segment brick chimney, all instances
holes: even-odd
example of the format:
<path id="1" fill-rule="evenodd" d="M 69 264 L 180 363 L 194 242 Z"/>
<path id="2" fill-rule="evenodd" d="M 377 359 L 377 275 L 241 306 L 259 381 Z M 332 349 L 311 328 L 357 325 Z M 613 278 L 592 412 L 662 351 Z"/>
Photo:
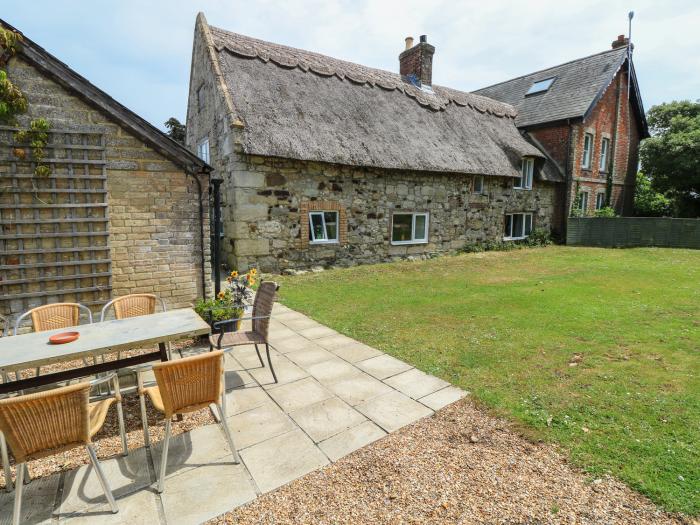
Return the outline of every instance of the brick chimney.
<path id="1" fill-rule="evenodd" d="M 623 35 L 618 35 L 617 39 L 616 40 L 612 42 L 612 49 L 616 49 L 622 47 L 624 47 L 628 45 L 629 39 Z"/>
<path id="2" fill-rule="evenodd" d="M 432 85 L 432 64 L 435 47 L 427 43 L 427 35 L 421 35 L 419 43 L 414 46 L 412 37 L 406 37 L 406 49 L 399 55 L 400 69 L 400 75 L 410 82 L 420 87 L 424 86 L 429 87 Z"/>

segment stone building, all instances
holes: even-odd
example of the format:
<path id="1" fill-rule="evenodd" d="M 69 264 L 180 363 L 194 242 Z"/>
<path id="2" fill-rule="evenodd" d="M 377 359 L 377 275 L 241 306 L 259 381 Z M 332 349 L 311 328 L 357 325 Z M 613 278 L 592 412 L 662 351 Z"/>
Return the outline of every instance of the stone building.
<path id="1" fill-rule="evenodd" d="M 210 27 L 201 13 L 195 27 L 187 122 L 187 145 L 213 166 L 223 179 L 223 254 L 227 264 L 242 270 L 254 264 L 266 271 L 386 261 L 409 256 L 421 257 L 451 251 L 477 241 L 524 238 L 536 228 L 551 230 L 558 186 L 564 178 L 554 162 L 516 129 L 514 107 L 483 97 L 432 84 L 434 47 L 423 36 L 416 45 L 407 39 L 405 51 L 399 56 L 400 74 L 376 69 Z"/>
<path id="2" fill-rule="evenodd" d="M 39 304 L 63 301 L 80 302 L 97 308 L 111 297 L 136 292 L 152 292 L 163 298 L 169 308 L 186 307 L 211 286 L 208 193 L 210 167 L 202 160 L 130 111 L 24 35 L 17 54 L 4 64 L 10 80 L 25 93 L 29 110 L 18 118 L 17 127 L 0 126 L 0 270 L 0 314 L 9 317 Z M 34 119 L 44 119 L 51 125 L 41 164 L 49 167 L 50 175 L 37 175 L 33 148 L 17 138 L 16 131 L 28 129 Z"/>
<path id="3" fill-rule="evenodd" d="M 629 215 L 633 213 L 634 194 L 640 140 L 649 136 L 644 110 L 627 39 L 621 34 L 609 50 L 478 90 L 474 93 L 513 105 L 518 113 L 515 122 L 520 130 L 527 133 L 541 149 L 551 156 L 566 176 L 565 192 L 561 218 L 565 218 L 572 209 L 589 215 L 606 206 L 612 206 L 618 214 Z"/>

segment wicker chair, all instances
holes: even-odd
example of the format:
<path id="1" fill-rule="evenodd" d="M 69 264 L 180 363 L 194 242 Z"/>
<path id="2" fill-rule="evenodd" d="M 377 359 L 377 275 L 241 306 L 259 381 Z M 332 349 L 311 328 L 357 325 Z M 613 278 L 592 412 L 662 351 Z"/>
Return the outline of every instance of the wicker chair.
<path id="1" fill-rule="evenodd" d="M 100 322 L 104 321 L 110 308 L 114 307 L 114 314 L 116 319 L 123 319 L 146 315 L 150 315 L 156 313 L 156 305 L 159 300 L 163 312 L 168 311 L 164 301 L 153 294 L 141 293 L 143 294 L 131 294 L 119 297 L 106 303 L 102 309 L 100 316 Z M 170 343 L 167 343 L 168 358 L 172 359 Z"/>
<path id="2" fill-rule="evenodd" d="M 109 408 L 114 402 L 121 403 L 116 373 L 88 383 L 81 383 L 38 393 L 19 396 L 0 400 L 0 430 L 5 436 L 15 459 L 17 474 L 12 525 L 20 524 L 23 485 L 27 470 L 26 461 L 48 456 L 80 446 L 85 446 L 104 492 L 113 513 L 118 512 L 118 508 L 96 455 L 91 438 L 102 428 Z M 93 403 L 89 402 L 89 393 L 92 387 L 108 381 L 114 381 L 115 396 L 106 398 Z"/>
<path id="3" fill-rule="evenodd" d="M 165 415 L 166 421 L 165 431 L 157 489 L 159 493 L 163 493 L 172 420 L 173 415 L 187 413 L 208 407 L 213 404 L 217 406 L 220 417 L 220 422 L 236 464 L 240 462 L 231 434 L 226 422 L 223 358 L 223 351 L 213 351 L 207 353 L 166 362 L 158 363 L 152 366 L 157 386 L 143 387 L 142 370 L 137 371 L 137 380 L 145 444 L 150 447 L 148 424 L 146 415 L 145 396 L 148 396 L 154 407 Z"/>
<path id="4" fill-rule="evenodd" d="M 212 334 L 209 339 L 211 349 L 228 349 L 238 346 L 254 344 L 261 366 L 265 366 L 259 350 L 258 345 L 265 345 L 268 364 L 275 383 L 278 382 L 271 360 L 268 338 L 269 323 L 276 294 L 279 287 L 275 282 L 267 281 L 261 283 L 257 291 L 253 306 L 252 317 L 224 320 L 213 324 L 214 332 L 218 329 L 219 333 Z M 239 332 L 224 332 L 223 327 L 228 324 L 236 323 L 243 320 L 252 320 L 252 330 Z"/>

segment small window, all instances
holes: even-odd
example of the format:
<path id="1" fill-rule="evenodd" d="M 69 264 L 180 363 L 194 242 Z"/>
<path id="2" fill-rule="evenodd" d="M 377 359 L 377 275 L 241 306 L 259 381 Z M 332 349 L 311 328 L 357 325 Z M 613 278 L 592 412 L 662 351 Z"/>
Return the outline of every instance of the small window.
<path id="1" fill-rule="evenodd" d="M 598 192 L 596 195 L 596 210 L 600 210 L 606 206 L 606 197 L 605 192 Z"/>
<path id="2" fill-rule="evenodd" d="M 319 211 L 309 213 L 309 241 L 312 243 L 338 243 L 338 211 Z"/>
<path id="3" fill-rule="evenodd" d="M 533 221 L 532 213 L 514 213 L 505 215 L 505 223 L 504 240 L 516 240 L 526 238 L 531 234 Z"/>
<path id="4" fill-rule="evenodd" d="M 593 135 L 587 132 L 584 136 L 584 143 L 582 163 L 582 167 L 585 169 L 590 169 L 591 165 L 592 152 L 593 142 Z"/>
<path id="5" fill-rule="evenodd" d="M 555 77 L 552 77 L 534 82 L 529 89 L 525 96 L 534 94 L 548 91 L 555 79 Z"/>
<path id="6" fill-rule="evenodd" d="M 391 244 L 419 244 L 428 242 L 428 213 L 394 213 L 392 217 L 392 231 Z"/>
<path id="7" fill-rule="evenodd" d="M 197 89 L 196 94 L 197 107 L 198 113 L 202 111 L 204 107 L 204 86 L 202 85 Z"/>
<path id="8" fill-rule="evenodd" d="M 610 139 L 604 137 L 601 142 L 600 158 L 599 167 L 600 172 L 608 172 L 608 159 L 609 153 Z"/>
<path id="9" fill-rule="evenodd" d="M 578 206 L 581 211 L 585 213 L 588 209 L 589 201 L 589 192 L 587 191 L 582 191 L 579 193 L 578 202 Z"/>
<path id="10" fill-rule="evenodd" d="M 520 177 L 514 179 L 514 189 L 532 189 L 532 185 L 534 169 L 534 158 L 528 157 L 522 159 L 521 170 Z"/>
<path id="11" fill-rule="evenodd" d="M 205 162 L 208 163 L 210 162 L 209 141 L 207 137 L 198 143 L 197 148 L 197 156 Z"/>
<path id="12" fill-rule="evenodd" d="M 473 180 L 473 190 L 472 188 L 473 193 L 478 194 L 482 194 L 485 192 L 484 187 L 484 176 L 475 176 Z"/>

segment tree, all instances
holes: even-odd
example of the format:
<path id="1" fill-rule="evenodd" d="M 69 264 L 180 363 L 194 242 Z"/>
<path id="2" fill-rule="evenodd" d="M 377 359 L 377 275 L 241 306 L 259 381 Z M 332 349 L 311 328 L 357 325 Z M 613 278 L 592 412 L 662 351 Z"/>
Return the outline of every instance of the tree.
<path id="1" fill-rule="evenodd" d="M 650 178 L 642 172 L 638 172 L 636 180 L 634 203 L 635 216 L 644 217 L 658 217 L 671 215 L 671 201 L 664 195 L 656 191 L 652 188 L 652 182 Z"/>
<path id="2" fill-rule="evenodd" d="M 178 142 L 184 145 L 185 141 L 186 131 L 186 126 L 180 122 L 177 118 L 171 116 L 164 124 L 168 129 L 167 133 L 169 137 Z"/>
<path id="3" fill-rule="evenodd" d="M 700 101 L 676 101 L 653 106 L 646 115 L 652 136 L 642 143 L 640 154 L 642 170 L 650 179 L 653 190 L 664 194 L 673 200 L 675 214 L 683 216 L 700 216 Z"/>

